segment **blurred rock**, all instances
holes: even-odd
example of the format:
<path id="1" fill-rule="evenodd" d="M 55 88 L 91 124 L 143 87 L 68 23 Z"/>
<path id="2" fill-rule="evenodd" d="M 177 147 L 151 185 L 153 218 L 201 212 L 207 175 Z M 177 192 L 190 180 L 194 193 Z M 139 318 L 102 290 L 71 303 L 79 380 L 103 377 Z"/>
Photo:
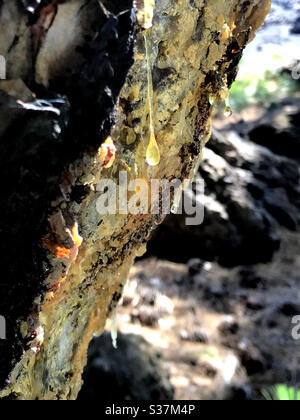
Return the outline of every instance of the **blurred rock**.
<path id="1" fill-rule="evenodd" d="M 197 363 L 197 367 L 199 371 L 200 371 L 202 375 L 212 379 L 216 377 L 218 372 L 216 368 L 209 363 L 207 362 L 202 361 Z"/>
<path id="2" fill-rule="evenodd" d="M 243 134 L 247 134 L 250 140 L 258 144 L 267 148 L 277 155 L 285 156 L 292 159 L 300 159 L 300 124 L 299 99 L 292 100 L 292 99 L 277 105 L 273 111 L 266 111 L 265 115 L 259 120 L 243 128 Z"/>
<path id="3" fill-rule="evenodd" d="M 204 293 L 204 297 L 209 300 L 210 299 L 219 299 L 224 298 L 227 293 L 223 285 L 221 284 L 216 283 L 214 284 L 209 284 L 206 286 L 205 287 Z"/>
<path id="4" fill-rule="evenodd" d="M 133 297 L 128 295 L 124 295 L 122 301 L 122 305 L 125 307 L 131 305 L 133 301 Z"/>
<path id="5" fill-rule="evenodd" d="M 174 396 L 174 390 L 169 381 L 169 374 L 165 367 L 162 359 L 162 355 L 155 350 L 150 343 L 146 342 L 141 336 L 120 334 L 118 338 L 118 350 L 113 349 L 109 332 L 105 334 L 101 337 L 93 340 L 89 347 L 88 358 L 88 362 L 83 375 L 84 384 L 78 398 L 80 400 L 100 400 L 104 401 L 145 400 L 172 400 Z"/>
<path id="6" fill-rule="evenodd" d="M 244 401 L 251 400 L 252 392 L 251 387 L 248 385 L 244 383 L 233 383 L 228 386 L 225 392 L 225 400 L 240 401 Z"/>
<path id="7" fill-rule="evenodd" d="M 190 331 L 184 330 L 183 329 L 180 333 L 180 336 L 181 340 L 185 341 L 196 342 L 200 343 L 207 344 L 209 340 L 206 331 L 200 328 L 196 329 L 194 329 Z"/>
<path id="8" fill-rule="evenodd" d="M 185 226 L 185 215 L 170 216 L 157 232 L 149 246 L 149 254 L 179 262 L 188 262 L 192 274 L 197 271 L 197 259 L 219 262 L 223 266 L 249 265 L 270 261 L 280 245 L 279 227 L 284 227 L 292 231 L 298 231 L 300 227 L 300 184 L 299 169 L 300 149 L 300 100 L 282 102 L 280 110 L 268 111 L 262 119 L 249 124 L 241 122 L 231 130 L 220 132 L 213 130 L 212 138 L 204 151 L 202 164 L 200 165 L 199 174 L 205 181 L 205 215 L 204 222 L 199 226 Z M 259 287 L 259 279 L 249 278 L 249 282 L 247 287 L 252 288 Z"/>
<path id="9" fill-rule="evenodd" d="M 272 188 L 265 192 L 265 202 L 266 208 L 273 217 L 283 226 L 293 231 L 296 231 L 299 224 L 299 219 L 298 210 L 291 202 L 285 189 L 283 188 Z"/>
<path id="10" fill-rule="evenodd" d="M 197 258 L 194 258 L 190 260 L 189 259 L 188 264 L 189 274 L 193 276 L 194 275 L 201 273 L 201 272 L 203 268 L 204 263 L 201 259 Z"/>
<path id="11" fill-rule="evenodd" d="M 244 267 L 240 269 L 238 275 L 239 273 L 240 280 L 239 285 L 240 283 L 240 287 L 247 289 L 256 289 L 260 287 L 264 287 L 266 283 L 266 280 L 256 273 L 255 269 L 256 268 L 252 266 L 250 267 Z"/>
<path id="12" fill-rule="evenodd" d="M 247 300 L 247 301 L 246 305 L 248 309 L 253 310 L 261 310 L 265 308 L 266 304 L 264 296 L 258 295 L 250 295 Z"/>
<path id="13" fill-rule="evenodd" d="M 278 309 L 280 313 L 286 316 L 290 317 L 300 315 L 300 305 L 299 303 L 292 300 L 286 300 L 279 305 Z"/>
<path id="14" fill-rule="evenodd" d="M 233 317 L 229 315 L 230 316 L 223 316 L 221 321 L 219 325 L 218 326 L 218 330 L 221 334 L 225 336 L 230 335 L 234 335 L 237 333 L 239 329 L 239 325 L 237 321 Z"/>
<path id="15" fill-rule="evenodd" d="M 239 345 L 238 351 L 241 362 L 246 371 L 249 376 L 257 374 L 263 374 L 267 369 L 267 363 L 264 357 L 259 349 L 252 344 L 246 340 L 243 340 Z"/>
<path id="16" fill-rule="evenodd" d="M 291 33 L 294 34 L 300 34 L 300 15 L 295 22 L 291 30 Z"/>
<path id="17" fill-rule="evenodd" d="M 151 306 L 142 305 L 142 306 L 133 310 L 131 316 L 132 320 L 137 320 L 142 324 L 140 325 L 151 327 L 156 326 L 161 316 L 158 310 Z"/>
<path id="18" fill-rule="evenodd" d="M 193 279 L 193 282 L 199 289 L 205 287 L 205 286 L 207 282 L 207 281 L 204 275 L 200 274 L 193 276 L 192 281 Z"/>
<path id="19" fill-rule="evenodd" d="M 153 305 L 155 304 L 155 300 L 158 293 L 154 288 L 149 288 L 143 287 L 141 291 L 140 292 L 141 299 L 143 303 L 154 306 Z"/>
<path id="20" fill-rule="evenodd" d="M 174 309 L 174 305 L 171 299 L 164 295 L 159 295 L 156 299 L 155 303 L 156 307 L 162 315 L 169 315 L 173 313 Z"/>

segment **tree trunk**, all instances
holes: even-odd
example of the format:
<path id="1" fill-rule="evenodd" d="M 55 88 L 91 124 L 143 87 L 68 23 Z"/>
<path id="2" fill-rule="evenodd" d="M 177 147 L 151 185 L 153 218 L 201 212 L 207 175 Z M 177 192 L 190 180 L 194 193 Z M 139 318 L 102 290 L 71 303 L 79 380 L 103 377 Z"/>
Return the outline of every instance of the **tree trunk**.
<path id="1" fill-rule="evenodd" d="M 0 81 L 0 150 L 2 189 L 0 204 L 1 290 L 0 315 L 6 322 L 6 340 L 0 339 L 0 397 L 16 399 L 75 399 L 81 387 L 81 374 L 86 361 L 87 348 L 92 335 L 102 333 L 108 316 L 112 313 L 120 297 L 129 270 L 136 256 L 142 254 L 151 232 L 163 219 L 161 215 L 133 214 L 100 215 L 97 209 L 97 201 L 101 195 L 96 186 L 101 179 L 108 178 L 119 184 L 119 173 L 126 172 L 129 180 L 176 179 L 191 178 L 202 148 L 209 137 L 213 104 L 224 98 L 236 76 L 238 64 L 246 45 L 262 23 L 270 7 L 270 0 L 139 0 L 135 6 L 131 0 L 32 0 L 0 0 L 0 53 L 6 60 L 6 80 Z M 160 157 L 154 142 L 150 156 L 148 146 L 152 134 L 156 136 Z"/>

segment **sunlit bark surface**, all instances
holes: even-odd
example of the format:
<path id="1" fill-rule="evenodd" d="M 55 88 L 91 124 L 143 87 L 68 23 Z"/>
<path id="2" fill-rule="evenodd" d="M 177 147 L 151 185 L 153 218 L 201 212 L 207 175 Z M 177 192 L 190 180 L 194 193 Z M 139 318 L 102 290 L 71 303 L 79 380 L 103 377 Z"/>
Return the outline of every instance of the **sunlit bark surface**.
<path id="1" fill-rule="evenodd" d="M 1 292 L 0 313 L 7 321 L 7 340 L 0 340 L 0 385 L 2 398 L 19 399 L 75 399 L 81 387 L 81 374 L 86 361 L 87 346 L 94 333 L 101 334 L 107 319 L 120 298 L 127 275 L 136 255 L 141 255 L 151 232 L 163 220 L 154 215 L 98 215 L 96 204 L 100 194 L 95 186 L 104 177 L 118 182 L 120 171 L 126 171 L 129 179 L 184 179 L 192 176 L 202 148 L 209 137 L 213 103 L 226 98 L 229 89 L 236 76 L 237 66 L 245 47 L 264 20 L 270 6 L 270 0 L 176 0 L 138 1 L 136 10 L 131 0 L 51 0 L 0 0 L 0 53 L 6 60 L 7 79 L 0 81 L 0 149 L 2 189 L 0 202 Z M 116 150 L 112 162 L 99 148 L 109 137 Z"/>

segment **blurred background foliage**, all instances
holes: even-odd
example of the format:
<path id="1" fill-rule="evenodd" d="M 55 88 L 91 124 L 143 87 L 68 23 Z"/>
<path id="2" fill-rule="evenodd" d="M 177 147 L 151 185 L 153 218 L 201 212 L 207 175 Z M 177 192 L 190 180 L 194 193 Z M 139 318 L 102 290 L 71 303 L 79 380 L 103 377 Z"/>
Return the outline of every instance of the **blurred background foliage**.
<path id="1" fill-rule="evenodd" d="M 231 104 L 233 112 L 238 112 L 252 105 L 256 105 L 265 108 L 267 108 L 272 105 L 272 102 L 277 101 L 286 97 L 297 97 L 299 90 L 299 82 L 291 78 L 291 70 L 279 68 L 275 70 L 265 70 L 262 76 L 244 72 L 242 76 L 238 76 L 237 80 L 233 83 L 231 90 Z M 281 59 L 275 56 L 273 60 Z M 243 59 L 241 63 L 241 68 L 243 68 Z"/>

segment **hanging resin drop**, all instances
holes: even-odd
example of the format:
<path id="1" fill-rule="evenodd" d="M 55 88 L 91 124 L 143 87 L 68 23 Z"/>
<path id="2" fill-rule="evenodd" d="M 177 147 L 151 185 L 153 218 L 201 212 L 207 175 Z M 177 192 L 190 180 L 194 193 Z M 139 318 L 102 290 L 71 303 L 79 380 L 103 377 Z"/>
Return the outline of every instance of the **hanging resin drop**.
<path id="1" fill-rule="evenodd" d="M 182 198 L 183 188 L 182 184 L 175 192 L 174 194 L 173 203 L 171 207 L 171 213 L 173 214 L 177 214 L 179 211 Z"/>
<path id="2" fill-rule="evenodd" d="M 209 95 L 209 102 L 211 106 L 215 106 L 216 104 L 216 97 L 214 95 L 210 94 Z"/>
<path id="3" fill-rule="evenodd" d="M 232 116 L 233 113 L 231 108 L 230 106 L 226 106 L 224 110 L 224 115 L 225 117 L 229 117 Z"/>
<path id="4" fill-rule="evenodd" d="M 119 348 L 118 347 L 117 342 L 118 337 L 117 322 L 117 318 L 116 311 L 115 311 L 112 316 L 111 321 L 111 334 L 112 344 L 115 349 Z"/>
<path id="5" fill-rule="evenodd" d="M 154 98 L 153 90 L 153 86 L 151 66 L 150 57 L 150 50 L 148 34 L 146 33 L 144 37 L 147 63 L 147 76 L 148 94 L 149 116 L 149 126 L 150 138 L 146 153 L 146 161 L 149 166 L 157 166 L 160 162 L 160 152 L 155 136 L 154 132 L 153 113 L 153 96 Z"/>
<path id="6" fill-rule="evenodd" d="M 229 117 L 232 116 L 233 112 L 230 105 L 229 95 L 228 93 L 228 97 L 225 100 L 225 104 L 224 115 L 225 117 Z"/>
<path id="7" fill-rule="evenodd" d="M 222 96 L 225 101 L 224 115 L 225 117 L 229 117 L 232 116 L 233 112 L 230 105 L 230 93 L 228 88 L 227 88 L 223 90 L 223 96 Z"/>
<path id="8" fill-rule="evenodd" d="M 151 133 L 150 135 L 150 139 L 148 147 L 146 153 L 146 160 L 148 165 L 151 166 L 156 166 L 159 164 L 160 160 L 160 152 L 154 133 Z"/>

